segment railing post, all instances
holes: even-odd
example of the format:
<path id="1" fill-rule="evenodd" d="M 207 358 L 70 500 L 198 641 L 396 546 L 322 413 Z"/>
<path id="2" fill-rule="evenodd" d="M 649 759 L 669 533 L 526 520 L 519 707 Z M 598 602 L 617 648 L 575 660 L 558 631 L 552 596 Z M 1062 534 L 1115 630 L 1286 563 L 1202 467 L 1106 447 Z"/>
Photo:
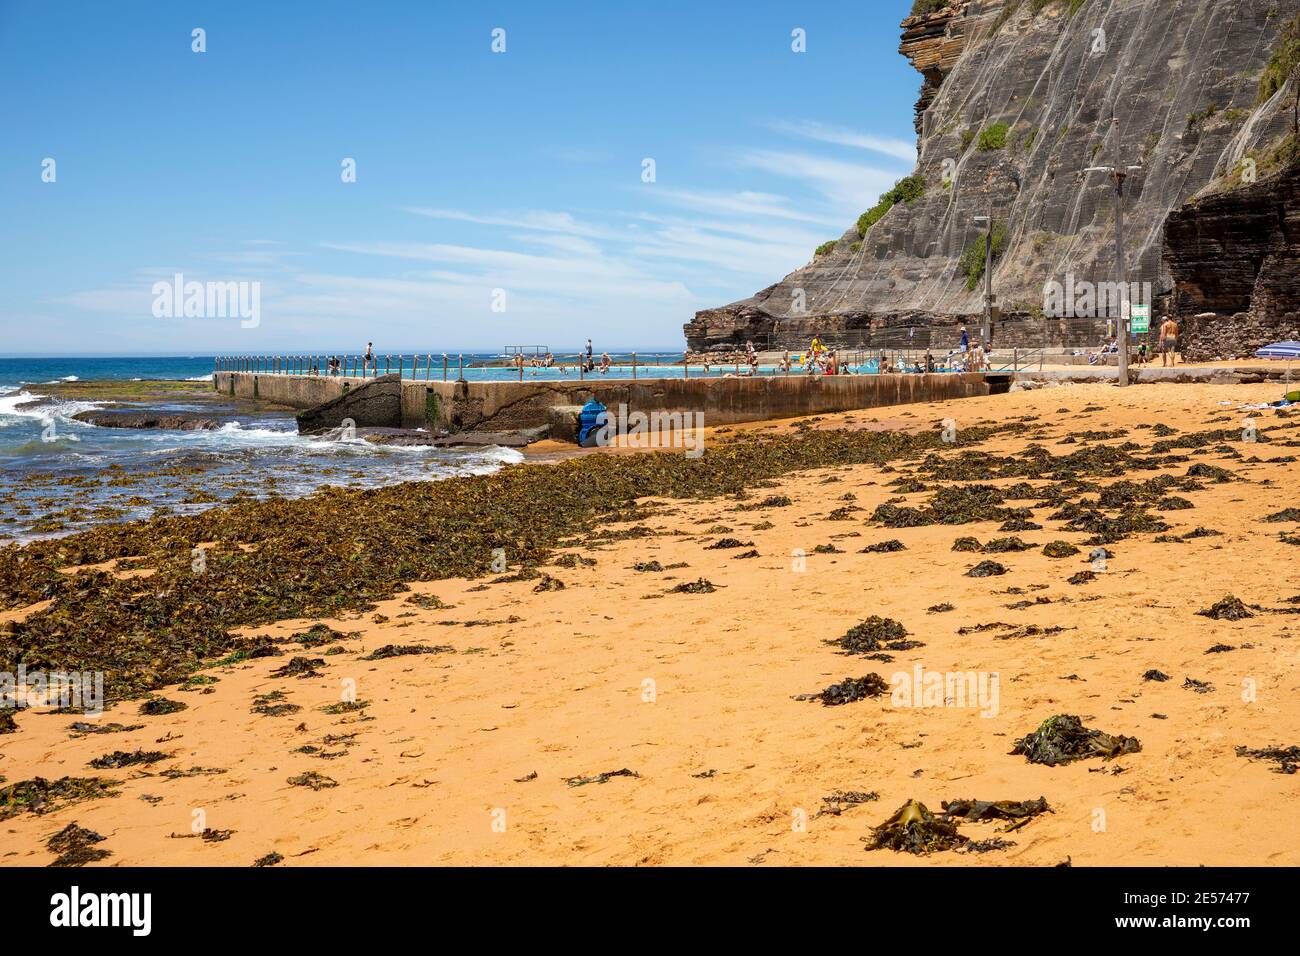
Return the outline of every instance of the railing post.
<path id="1" fill-rule="evenodd" d="M 458 374 L 458 381 L 464 381 L 464 370 L 463 353 L 458 353 L 458 360 L 459 369 Z"/>
<path id="2" fill-rule="evenodd" d="M 633 351 L 632 356 L 632 377 L 635 381 L 637 377 L 637 353 Z"/>
<path id="3" fill-rule="evenodd" d="M 444 352 L 442 356 L 443 360 L 443 372 L 442 379 L 444 383 L 448 380 L 448 356 Z"/>

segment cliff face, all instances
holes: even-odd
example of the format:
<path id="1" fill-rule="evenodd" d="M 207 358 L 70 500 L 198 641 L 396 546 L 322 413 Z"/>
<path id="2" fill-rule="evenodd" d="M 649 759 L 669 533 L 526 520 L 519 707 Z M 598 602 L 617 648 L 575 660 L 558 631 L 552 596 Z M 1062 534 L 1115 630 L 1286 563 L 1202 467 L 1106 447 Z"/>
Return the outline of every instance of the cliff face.
<path id="1" fill-rule="evenodd" d="M 1171 306 L 1183 324 L 1183 353 L 1189 360 L 1247 357 L 1263 345 L 1286 340 L 1300 340 L 1300 164 L 1269 179 L 1201 199 L 1173 213 L 1166 224 L 1166 261 L 1177 283 Z"/>
<path id="2" fill-rule="evenodd" d="M 941 10 L 904 20 L 901 50 L 924 76 L 916 119 L 923 195 L 896 204 L 863 235 L 852 225 L 830 250 L 749 299 L 700 312 L 685 327 L 689 348 L 703 349 L 756 338 L 777 347 L 803 345 L 812 333 L 867 346 L 901 347 L 955 342 L 957 324 L 977 322 L 982 309 L 982 286 L 973 286 L 962 260 L 984 227 L 973 218 L 990 212 L 1007 232 L 992 278 L 1004 316 L 995 338 L 998 344 L 1095 344 L 1104 331 L 1105 317 L 1044 317 L 1046 283 L 1114 283 L 1114 186 L 1108 175 L 1085 168 L 1112 163 L 1134 165 L 1126 184 L 1126 279 L 1150 283 L 1157 298 L 1171 294 L 1175 275 L 1162 255 L 1165 219 L 1236 163 L 1244 149 L 1276 133 L 1277 116 L 1260 117 L 1255 106 L 1258 79 L 1279 37 L 1279 24 L 1300 13 L 1300 0 L 955 0 Z"/>

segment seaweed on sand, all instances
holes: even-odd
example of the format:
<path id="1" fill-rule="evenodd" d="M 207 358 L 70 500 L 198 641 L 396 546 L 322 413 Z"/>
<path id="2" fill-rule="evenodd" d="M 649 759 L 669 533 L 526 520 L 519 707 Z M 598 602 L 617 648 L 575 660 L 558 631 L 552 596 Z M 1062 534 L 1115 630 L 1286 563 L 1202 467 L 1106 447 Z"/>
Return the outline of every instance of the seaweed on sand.
<path id="1" fill-rule="evenodd" d="M 389 644 L 381 647 L 359 659 L 370 661 L 387 659 L 401 656 L 446 653 L 454 652 L 454 648 L 449 645 L 403 645 Z"/>
<path id="2" fill-rule="evenodd" d="M 887 527 L 912 527 L 937 524 L 956 525 L 984 521 L 1003 521 L 1015 516 L 1012 511 L 1001 506 L 1005 496 L 998 488 L 988 485 L 975 484 L 962 487 L 946 487 L 938 489 L 923 508 L 902 507 L 888 503 L 880 504 L 871 518 Z"/>
<path id="3" fill-rule="evenodd" d="M 1098 730 L 1085 727 L 1076 715 L 1056 715 L 1044 721 L 1035 731 L 1016 741 L 1011 754 L 1025 756 L 1028 762 L 1054 766 L 1078 760 L 1099 757 L 1107 760 L 1124 754 L 1140 752 L 1142 746 L 1136 738 L 1120 735 L 1111 735 Z"/>
<path id="4" fill-rule="evenodd" d="M 1142 676 L 1144 681 L 1153 682 L 1166 682 L 1171 679 L 1170 676 L 1157 669 L 1148 669 Z"/>
<path id="5" fill-rule="evenodd" d="M 1000 563 L 990 560 L 986 560 L 981 562 L 966 572 L 965 576 L 978 578 L 1003 575 L 1008 573 L 1008 569 Z"/>
<path id="6" fill-rule="evenodd" d="M 117 795 L 113 781 L 101 778 L 82 778 L 66 776 L 53 781 L 39 776 L 0 788 L 0 821 L 21 812 L 43 813 L 62 808 L 75 802 Z"/>
<path id="7" fill-rule="evenodd" d="M 1236 746 L 1235 751 L 1237 756 L 1245 758 L 1277 761 L 1278 766 L 1273 768 L 1273 772 L 1290 775 L 1295 774 L 1300 767 L 1300 746 L 1280 747 L 1273 747 L 1261 749 L 1249 749 L 1243 746 Z"/>
<path id="8" fill-rule="evenodd" d="M 896 539 L 890 539 L 869 545 L 861 549 L 859 553 L 893 553 L 906 550 L 905 545 L 900 541 Z"/>
<path id="9" fill-rule="evenodd" d="M 746 551 L 733 555 L 733 560 L 750 559 L 760 557 L 760 553 L 755 549 L 751 549 Z"/>
<path id="10" fill-rule="evenodd" d="M 324 658 L 309 658 L 301 656 L 293 656 L 288 663 L 272 671 L 270 676 L 277 677 L 287 677 L 310 678 L 320 676 L 319 667 L 325 666 Z"/>
<path id="11" fill-rule="evenodd" d="M 138 711 L 141 716 L 161 716 L 185 710 L 188 705 L 183 702 L 171 700 L 160 696 L 153 696 L 142 703 Z"/>
<path id="12" fill-rule="evenodd" d="M 131 766 L 142 765 L 148 765 L 175 756 L 161 751 L 146 751 L 138 750 L 131 752 L 118 750 L 93 759 L 88 764 L 95 769 L 118 769 Z"/>
<path id="13" fill-rule="evenodd" d="M 283 861 L 284 856 L 276 851 L 272 851 L 257 859 L 252 865 L 254 867 L 265 867 L 274 866 Z"/>
<path id="14" fill-rule="evenodd" d="M 632 567 L 633 571 L 645 573 L 654 573 L 661 572 L 665 570 L 664 566 L 657 560 L 642 561 L 636 562 Z"/>
<path id="15" fill-rule="evenodd" d="M 289 640 L 300 643 L 304 649 L 310 648 L 351 638 L 356 636 L 356 632 L 346 633 L 334 629 L 323 623 L 317 623 L 306 630 L 292 635 Z"/>
<path id="16" fill-rule="evenodd" d="M 451 608 L 435 594 L 411 594 L 405 599 L 405 603 L 418 607 L 424 610 L 441 610 Z"/>
<path id="17" fill-rule="evenodd" d="M 1067 583 L 1074 585 L 1080 585 L 1092 582 L 1097 578 L 1097 573 L 1090 570 L 1084 570 L 1076 573 L 1067 579 Z"/>
<path id="18" fill-rule="evenodd" d="M 927 613 L 943 613 L 951 611 L 955 609 L 953 604 L 945 602 L 927 607 Z"/>
<path id="19" fill-rule="evenodd" d="M 580 776 L 565 778 L 565 783 L 570 787 L 578 787 L 593 783 L 603 784 L 614 777 L 625 777 L 640 778 L 639 774 L 627 768 L 623 768 L 615 771 L 604 772 L 588 777 Z"/>
<path id="20" fill-rule="evenodd" d="M 0 709 L 0 735 L 5 734 L 13 733 L 18 730 L 18 726 L 14 718 L 15 709 L 11 708 Z"/>
<path id="21" fill-rule="evenodd" d="M 1080 549 L 1072 544 L 1068 542 L 1058 540 L 1045 545 L 1042 552 L 1047 557 L 1056 559 L 1070 557 L 1080 553 Z"/>
<path id="22" fill-rule="evenodd" d="M 732 537 L 723 537 L 711 544 L 706 546 L 704 550 L 720 550 L 752 547 L 754 543 L 752 541 L 748 542 L 744 542 Z"/>
<path id="23" fill-rule="evenodd" d="M 956 539 L 953 544 L 951 550 L 955 552 L 978 553 L 983 551 L 983 544 L 976 538 L 972 536 L 963 536 Z"/>
<path id="24" fill-rule="evenodd" d="M 886 650 L 903 650 L 922 645 L 917 642 L 904 641 L 909 632 L 899 621 L 877 615 L 873 615 L 849 629 L 842 637 L 826 641 L 826 643 L 838 645 L 845 654 L 864 654 Z"/>
<path id="25" fill-rule="evenodd" d="M 867 850 L 886 849 L 922 855 L 955 848 L 969 842 L 968 838 L 959 833 L 955 824 L 932 814 L 925 805 L 915 800 L 909 800 L 886 821 L 873 829 L 872 835 L 868 840 Z"/>
<path id="26" fill-rule="evenodd" d="M 878 674 L 870 673 L 861 678 L 848 677 L 816 694 L 796 695 L 795 700 L 819 700 L 826 706 L 835 706 L 855 702 L 863 699 L 877 697 L 889 690 L 889 683 Z"/>
<path id="27" fill-rule="evenodd" d="M 287 779 L 290 785 L 307 787 L 315 791 L 339 786 L 336 781 L 315 771 L 309 771 Z"/>
<path id="28" fill-rule="evenodd" d="M 670 589 L 668 593 L 677 593 L 704 594 L 713 593 L 718 588 L 705 578 L 700 578 L 693 582 L 679 584 Z"/>
<path id="29" fill-rule="evenodd" d="M 822 797 L 823 806 L 816 815 L 840 815 L 847 808 L 879 800 L 879 794 L 874 791 L 865 792 L 861 791 L 852 791 L 836 790 L 830 794 Z"/>
<path id="30" fill-rule="evenodd" d="M 71 723 L 68 729 L 70 734 L 74 736 L 93 734 L 118 733 L 142 729 L 145 725 L 141 724 L 126 725 L 116 722 L 100 724 L 81 721 Z"/>
<path id="31" fill-rule="evenodd" d="M 293 714 L 301 710 L 300 706 L 286 701 L 284 692 L 277 690 L 265 694 L 257 695 L 250 712 L 266 716 L 281 716 Z"/>
<path id="32" fill-rule="evenodd" d="M 813 548 L 812 553 L 817 554 L 841 554 L 845 553 L 844 551 L 833 544 L 819 544 Z"/>
<path id="33" fill-rule="evenodd" d="M 944 816 L 949 819 L 957 819 L 963 822 L 979 822 L 997 819 L 1019 821 L 1052 811 L 1044 797 L 1040 796 L 1037 800 L 1013 801 L 984 801 L 973 799 L 961 799 L 942 802 Z M 1008 830 L 1019 827 L 1007 827 Z"/>
<path id="34" fill-rule="evenodd" d="M 719 498 L 793 472 L 858 464 L 884 465 L 944 448 L 940 434 L 812 429 L 796 435 L 745 433 L 715 444 L 697 459 L 665 452 L 626 456 L 585 456 L 564 462 L 511 467 L 492 474 L 371 489 L 332 487 L 306 498 L 247 500 L 203 511 L 99 527 L 66 537 L 0 548 L 0 611 L 25 607 L 47 598 L 53 604 L 6 628 L 0 646 L 0 671 L 14 671 L 19 660 L 55 659 L 66 669 L 104 671 L 106 700 L 121 700 L 180 681 L 202 665 L 236 651 L 235 631 L 295 618 L 326 618 L 373 609 L 375 602 L 393 597 L 406 584 L 455 577 L 483 577 L 490 574 L 494 548 L 506 546 L 519 565 L 543 564 L 563 540 L 595 532 L 601 516 L 643 498 L 692 499 Z M 58 568 L 87 565 L 131 557 L 155 571 L 146 583 L 91 570 L 65 575 Z M 996 434 L 1014 433 L 1018 427 L 974 427 L 961 430 L 959 445 L 968 448 Z M 197 542 L 210 542 L 206 574 L 194 574 L 190 555 Z"/>
<path id="35" fill-rule="evenodd" d="M 1042 530 L 1043 526 L 1031 520 L 1019 517 L 1013 517 L 1003 523 L 998 530 L 1002 532 L 1025 532 Z"/>
<path id="36" fill-rule="evenodd" d="M 1295 522 L 1300 522 L 1300 508 L 1292 507 L 1288 507 L 1278 512 L 1265 516 L 1262 520 L 1266 522 L 1274 523 Z"/>
<path id="37" fill-rule="evenodd" d="M 983 552 L 987 553 L 1014 553 L 1030 550 L 1034 547 L 1015 536 L 993 539 L 984 544 Z"/>
<path id="38" fill-rule="evenodd" d="M 1222 620 L 1237 621 L 1255 616 L 1241 600 L 1229 593 L 1209 608 L 1194 613 L 1216 620 Z"/>
<path id="39" fill-rule="evenodd" d="M 351 713 L 363 710 L 369 706 L 370 702 L 367 700 L 359 700 L 357 701 L 341 701 L 328 705 L 323 706 L 319 709 L 324 713 L 332 715 L 337 715 Z"/>
<path id="40" fill-rule="evenodd" d="M 78 867 L 107 858 L 112 852 L 93 846 L 106 838 L 92 830 L 78 826 L 75 822 L 72 822 L 47 839 L 46 848 L 52 853 L 56 854 L 56 859 L 48 865 L 52 867 Z"/>

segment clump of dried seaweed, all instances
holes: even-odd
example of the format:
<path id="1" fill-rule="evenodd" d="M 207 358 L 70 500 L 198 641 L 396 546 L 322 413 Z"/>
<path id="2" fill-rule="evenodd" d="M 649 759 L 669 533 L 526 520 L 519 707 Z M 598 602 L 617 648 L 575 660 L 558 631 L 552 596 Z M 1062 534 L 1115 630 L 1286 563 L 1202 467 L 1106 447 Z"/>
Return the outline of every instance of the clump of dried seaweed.
<path id="1" fill-rule="evenodd" d="M 979 578 L 994 576 L 999 576 L 1008 573 L 1008 569 L 998 562 L 990 560 L 984 560 L 966 572 L 964 576 Z"/>
<path id="2" fill-rule="evenodd" d="M 893 553 L 906 550 L 905 545 L 900 541 L 896 539 L 889 539 L 873 544 L 869 545 L 861 549 L 859 553 Z"/>
<path id="3" fill-rule="evenodd" d="M 78 867 L 107 858 L 112 852 L 94 845 L 105 840 L 102 835 L 92 830 L 78 826 L 75 822 L 72 822 L 47 839 L 46 844 L 47 850 L 56 855 L 56 859 L 48 865 L 52 867 Z"/>
<path id="4" fill-rule="evenodd" d="M 125 767 L 140 765 L 148 765 L 169 758 L 175 755 L 159 751 L 145 751 L 137 749 L 131 752 L 118 750 L 93 759 L 88 764 L 95 769 L 119 769 Z"/>
<path id="5" fill-rule="evenodd" d="M 1043 554 L 1048 557 L 1056 559 L 1070 557 L 1080 553 L 1080 549 L 1072 544 L 1068 542 L 1058 540 L 1045 545 L 1043 549 Z"/>
<path id="6" fill-rule="evenodd" d="M 39 776 L 0 788 L 0 819 L 4 819 L 22 812 L 43 813 L 58 809 L 83 800 L 116 796 L 113 781 L 100 778 L 64 777 L 52 781 Z"/>
<path id="7" fill-rule="evenodd" d="M 845 654 L 866 654 L 886 650 L 906 650 L 923 645 L 918 642 L 905 640 L 908 634 L 907 629 L 898 621 L 876 615 L 872 615 L 865 620 L 853 626 L 843 636 L 826 642 L 840 647 Z"/>
<path id="8" fill-rule="evenodd" d="M 1196 614 L 1216 620 L 1223 620 L 1236 621 L 1256 616 L 1241 600 L 1233 595 L 1228 594 L 1209 608 L 1197 611 Z"/>
<path id="9" fill-rule="evenodd" d="M 829 686 L 819 693 L 795 696 L 795 700 L 818 700 L 827 706 L 843 705 L 864 699 L 877 697 L 889 690 L 889 683 L 878 674 L 870 673 L 861 678 L 846 677 L 841 681 Z"/>
<path id="10" fill-rule="evenodd" d="M 1253 759 L 1276 761 L 1278 766 L 1273 768 L 1273 772 L 1290 775 L 1295 774 L 1300 767 L 1300 746 L 1280 747 L 1274 747 L 1259 749 L 1250 749 L 1243 746 L 1236 746 L 1235 751 L 1237 756 Z"/>
<path id="11" fill-rule="evenodd" d="M 276 690 L 265 694 L 257 695 L 250 712 L 266 716 L 282 716 L 292 714 L 301 710 L 300 706 L 286 701 L 285 695 L 283 691 Z"/>
<path id="12" fill-rule="evenodd" d="M 959 799 L 941 803 L 946 818 L 969 823 L 996 820 L 1025 821 L 1035 816 L 1052 811 L 1045 798 L 1041 796 L 1036 800 L 1014 801 L 984 801 L 973 799 Z M 1017 829 L 1020 824 L 1007 828 L 1007 830 Z"/>
<path id="13" fill-rule="evenodd" d="M 141 716 L 162 716 L 187 709 L 188 704 L 159 696 L 154 696 L 142 703 L 138 711 Z"/>
<path id="14" fill-rule="evenodd" d="M 840 815 L 847 808 L 879 800 L 879 794 L 874 792 L 835 790 L 830 794 L 822 797 L 823 807 L 818 811 L 817 816 L 828 815 Z"/>
<path id="15" fill-rule="evenodd" d="M 688 582 L 679 584 L 670 589 L 669 593 L 704 594 L 713 593 L 718 588 L 706 579 L 702 577 L 693 582 Z"/>
<path id="16" fill-rule="evenodd" d="M 872 835 L 867 842 L 867 850 L 885 849 L 922 855 L 955 848 L 969 842 L 968 838 L 959 833 L 955 824 L 932 814 L 925 805 L 915 800 L 909 800 L 886 821 L 873 829 Z"/>
<path id="17" fill-rule="evenodd" d="M 360 658 L 367 661 L 380 660 L 403 656 L 445 653 L 451 653 L 455 649 L 449 645 L 407 645 L 387 644 Z"/>
<path id="18" fill-rule="evenodd" d="M 1110 759 L 1124 754 L 1140 752 L 1142 746 L 1136 738 L 1120 735 L 1111 735 L 1098 730 L 1085 727 L 1076 715 L 1056 715 L 1045 720 L 1035 731 L 1016 741 L 1011 754 L 1024 755 L 1029 762 L 1053 766 L 1095 757 Z"/>
<path id="19" fill-rule="evenodd" d="M 753 547 L 754 541 L 745 542 L 732 537 L 723 537 L 711 544 L 706 546 L 704 550 L 720 550 Z"/>
<path id="20" fill-rule="evenodd" d="M 603 784 L 612 778 L 623 777 L 640 778 L 639 774 L 627 768 L 612 771 L 604 772 L 588 777 L 580 776 L 565 778 L 565 783 L 570 787 L 578 787 L 593 783 Z"/>
<path id="21" fill-rule="evenodd" d="M 309 678 L 321 676 L 318 668 L 326 666 L 323 658 L 309 658 L 301 656 L 293 656 L 289 662 L 271 672 L 272 677 L 286 677 Z"/>
<path id="22" fill-rule="evenodd" d="M 309 771 L 302 774 L 288 778 L 289 785 L 306 787 L 316 791 L 339 786 L 336 781 L 315 771 Z"/>

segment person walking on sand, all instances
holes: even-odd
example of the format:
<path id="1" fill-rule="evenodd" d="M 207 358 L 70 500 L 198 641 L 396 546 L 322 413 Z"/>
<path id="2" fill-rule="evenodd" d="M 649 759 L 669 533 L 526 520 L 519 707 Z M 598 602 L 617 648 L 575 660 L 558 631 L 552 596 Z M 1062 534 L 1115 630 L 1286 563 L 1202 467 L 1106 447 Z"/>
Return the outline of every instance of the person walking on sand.
<path id="1" fill-rule="evenodd" d="M 1159 345 L 1162 356 L 1162 366 L 1171 366 L 1176 364 L 1176 355 L 1178 332 L 1178 323 L 1170 316 L 1165 314 L 1160 329 Z"/>

